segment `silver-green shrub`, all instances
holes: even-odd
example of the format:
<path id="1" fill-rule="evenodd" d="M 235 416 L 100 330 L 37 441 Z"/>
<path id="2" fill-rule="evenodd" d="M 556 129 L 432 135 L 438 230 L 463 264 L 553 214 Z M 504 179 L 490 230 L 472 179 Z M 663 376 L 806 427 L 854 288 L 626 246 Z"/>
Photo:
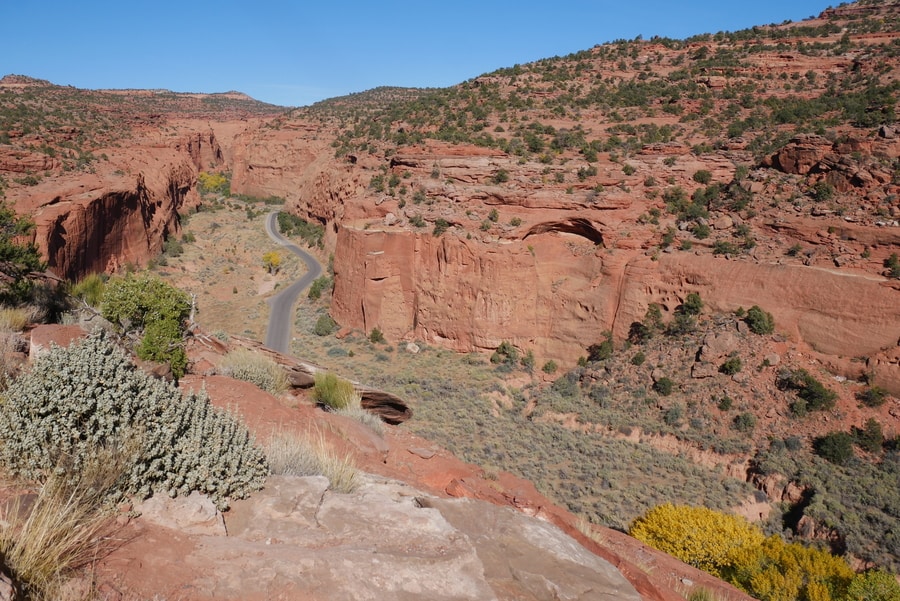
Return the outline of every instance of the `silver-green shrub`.
<path id="1" fill-rule="evenodd" d="M 11 473 L 40 481 L 63 462 L 75 473 L 88 463 L 96 449 L 120 447 L 133 448 L 133 458 L 114 493 L 145 497 L 157 491 L 173 496 L 197 491 L 209 495 L 220 508 L 226 508 L 228 498 L 242 498 L 262 487 L 268 469 L 263 451 L 255 446 L 245 425 L 230 413 L 211 406 L 204 392 L 183 394 L 171 384 L 151 377 L 136 367 L 101 331 L 65 349 L 56 347 L 36 360 L 32 369 L 15 380 L 0 401 L 0 459 Z"/>

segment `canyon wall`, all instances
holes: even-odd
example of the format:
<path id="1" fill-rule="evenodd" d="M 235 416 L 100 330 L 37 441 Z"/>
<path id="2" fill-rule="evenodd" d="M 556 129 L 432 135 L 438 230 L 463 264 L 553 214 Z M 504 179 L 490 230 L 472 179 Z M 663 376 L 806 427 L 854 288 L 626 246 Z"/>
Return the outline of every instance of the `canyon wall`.
<path id="1" fill-rule="evenodd" d="M 165 140 L 159 132 L 135 141 L 127 148 L 109 152 L 112 158 L 94 163 L 86 171 L 53 173 L 35 186 L 16 188 L 9 191 L 7 198 L 19 213 L 30 214 L 35 223 L 35 240 L 51 271 L 63 279 L 76 280 L 91 272 L 114 272 L 129 265 L 141 266 L 160 253 L 165 239 L 180 232 L 180 217 L 200 202 L 195 187 L 198 170 L 221 164 L 222 152 L 212 132 L 186 134 L 173 141 Z"/>
<path id="2" fill-rule="evenodd" d="M 876 228 L 835 220 L 826 233 L 820 221 L 781 217 L 767 226 L 771 232 L 754 252 L 739 256 L 713 256 L 710 242 L 697 241 L 692 251 L 660 250 L 652 229 L 640 221 L 648 203 L 614 190 L 597 197 L 529 182 L 540 179 L 540 166 L 514 164 L 516 159 L 482 149 L 435 145 L 392 155 L 386 171 L 384 159 L 368 156 L 335 158 L 314 127 L 294 127 L 247 132 L 236 145 L 233 182 L 240 193 L 285 196 L 288 210 L 327 225 L 326 245 L 334 254 L 335 281 L 331 312 L 338 324 L 368 332 L 378 326 L 389 340 L 419 340 L 464 352 L 492 350 L 506 340 L 525 352 L 532 351 L 539 363 L 551 359 L 570 366 L 609 331 L 619 340 L 626 338 L 632 322 L 642 320 L 649 304 L 658 302 L 669 317 L 690 292 L 698 292 L 710 311 L 732 311 L 757 305 L 774 315 L 778 332 L 827 360 L 835 370 L 854 377 L 873 374 L 878 384 L 900 392 L 900 283 L 867 270 L 825 262 L 786 261 L 778 246 L 788 237 L 835 248 L 854 244 L 890 249 L 898 244 L 897 228 Z M 410 196 L 375 192 L 368 184 L 378 173 L 403 175 L 400 180 L 424 192 L 429 202 L 413 203 Z M 504 166 L 521 174 L 508 187 L 491 183 L 489 176 Z M 479 225 L 493 209 L 500 209 L 486 233 Z M 654 169 L 663 159 L 650 154 L 639 159 Z M 451 227 L 436 237 L 431 230 L 442 219 Z M 691 165 L 681 171 L 691 174 L 704 164 Z M 412 222 L 424 215 L 425 226 L 415 227 Z M 441 178 L 434 178 L 432 166 L 440 166 Z"/>
<path id="3" fill-rule="evenodd" d="M 900 340 L 900 283 L 860 273 L 794 265 L 774 265 L 689 253 L 664 253 L 655 258 L 634 250 L 604 249 L 576 235 L 552 232 L 517 241 L 485 244 L 447 233 L 442 236 L 389 229 L 340 227 L 334 256 L 335 282 L 332 315 L 339 323 L 368 331 L 378 326 L 390 340 L 417 339 L 463 351 L 492 350 L 505 340 L 524 350 L 533 350 L 539 360 L 554 359 L 571 365 L 609 330 L 620 340 L 625 338 L 632 322 L 642 320 L 649 304 L 655 302 L 670 314 L 690 292 L 698 292 L 711 311 L 732 311 L 758 305 L 773 314 L 779 332 L 821 354 L 847 358 L 868 357 L 868 363 L 857 363 L 875 373 L 877 381 L 893 389 L 900 388 L 898 344 Z"/>

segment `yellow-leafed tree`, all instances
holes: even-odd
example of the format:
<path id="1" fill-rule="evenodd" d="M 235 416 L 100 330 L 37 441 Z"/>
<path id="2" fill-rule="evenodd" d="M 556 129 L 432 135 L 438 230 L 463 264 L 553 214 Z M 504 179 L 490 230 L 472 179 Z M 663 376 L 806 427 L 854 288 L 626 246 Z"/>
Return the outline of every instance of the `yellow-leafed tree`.
<path id="1" fill-rule="evenodd" d="M 263 255 L 263 263 L 269 273 L 274 273 L 278 271 L 282 263 L 282 256 L 276 251 L 269 251 Z"/>

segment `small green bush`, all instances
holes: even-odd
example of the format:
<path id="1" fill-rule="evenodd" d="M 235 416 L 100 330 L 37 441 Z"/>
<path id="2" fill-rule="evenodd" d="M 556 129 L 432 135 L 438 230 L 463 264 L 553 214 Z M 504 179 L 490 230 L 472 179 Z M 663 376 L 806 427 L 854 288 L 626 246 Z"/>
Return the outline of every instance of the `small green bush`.
<path id="1" fill-rule="evenodd" d="M 732 423 L 734 429 L 740 432 L 752 432 L 756 425 L 757 419 L 755 415 L 749 412 L 745 412 L 736 416 Z"/>
<path id="2" fill-rule="evenodd" d="M 543 365 L 542 370 L 544 373 L 551 374 L 555 373 L 557 371 L 558 367 L 555 361 L 549 360 Z"/>
<path id="3" fill-rule="evenodd" d="M 674 381 L 667 377 L 660 377 L 653 385 L 653 389 L 658 393 L 663 396 L 669 396 L 673 392 L 675 383 Z"/>
<path id="4" fill-rule="evenodd" d="M 875 408 L 883 405 L 887 399 L 887 391 L 877 386 L 872 386 L 857 394 L 856 398 L 866 406 Z"/>
<path id="5" fill-rule="evenodd" d="M 187 363 L 183 340 L 185 328 L 184 322 L 190 313 L 191 301 L 186 293 L 148 273 L 137 275 L 130 274 L 110 279 L 105 288 L 101 305 L 101 314 L 125 332 L 140 332 L 144 335 L 137 349 L 137 355 L 143 359 L 170 363 L 174 376 L 179 377 L 184 374 Z"/>
<path id="6" fill-rule="evenodd" d="M 695 316 L 701 313 L 704 305 L 699 294 L 694 292 L 688 294 L 684 302 L 677 308 L 678 312 Z"/>
<path id="7" fill-rule="evenodd" d="M 490 362 L 496 364 L 505 364 L 513 367 L 520 357 L 517 349 L 513 345 L 506 341 L 502 341 L 490 358 Z"/>
<path id="8" fill-rule="evenodd" d="M 832 432 L 821 437 L 815 438 L 813 446 L 816 454 L 837 465 L 844 465 L 853 455 L 853 436 L 846 432 Z"/>
<path id="9" fill-rule="evenodd" d="M 331 277 L 327 275 L 322 275 L 314 280 L 310 287 L 307 295 L 310 300 L 319 300 L 323 292 L 332 288 L 333 284 L 333 281 Z"/>
<path id="10" fill-rule="evenodd" d="M 774 319 L 771 313 L 766 312 L 756 305 L 753 305 L 747 312 L 745 320 L 751 331 L 760 335 L 771 334 L 774 330 Z"/>
<path id="11" fill-rule="evenodd" d="M 327 314 L 322 314 L 317 320 L 313 330 L 313 333 L 318 336 L 327 336 L 334 332 L 337 326 L 336 322 Z"/>
<path id="12" fill-rule="evenodd" d="M 708 185 L 712 179 L 712 175 L 710 171 L 706 170 L 699 170 L 693 174 L 692 178 L 694 181 L 703 185 Z"/>
<path id="13" fill-rule="evenodd" d="M 893 279 L 900 279 L 900 258 L 897 253 L 892 253 L 889 257 L 885 259 L 883 265 L 887 269 L 886 276 Z"/>
<path id="14" fill-rule="evenodd" d="M 271 359 L 261 354 L 245 349 L 237 349 L 228 353 L 222 360 L 219 366 L 220 373 L 236 379 L 249 382 L 273 395 L 277 395 L 286 391 L 289 386 L 287 376 L 282 368 Z"/>
<path id="15" fill-rule="evenodd" d="M 883 431 L 880 423 L 874 418 L 869 418 L 866 422 L 863 428 L 853 428 L 853 435 L 858 446 L 869 453 L 880 453 L 884 440 Z"/>
<path id="16" fill-rule="evenodd" d="M 783 390 L 795 390 L 799 399 L 797 403 L 792 404 L 792 411 L 799 416 L 805 415 L 806 411 L 828 410 L 834 407 L 838 394 L 827 388 L 804 369 L 790 370 L 786 369 L 780 372 L 776 380 L 776 385 Z"/>
<path id="17" fill-rule="evenodd" d="M 448 221 L 442 218 L 435 219 L 432 235 L 435 237 L 439 237 L 448 229 L 450 225 Z"/>
<path id="18" fill-rule="evenodd" d="M 602 342 L 590 345 L 587 349 L 588 353 L 588 361 L 595 362 L 604 361 L 611 358 L 615 350 L 611 334 L 610 332 L 605 333 L 605 338 Z"/>
<path id="19" fill-rule="evenodd" d="M 639 366 L 645 362 L 646 358 L 645 354 L 641 351 L 638 351 L 632 358 L 630 362 L 632 365 Z"/>
<path id="20" fill-rule="evenodd" d="M 728 375 L 733 375 L 741 371 L 742 367 L 742 362 L 739 356 L 733 355 L 728 358 L 719 368 L 719 372 Z"/>
<path id="21" fill-rule="evenodd" d="M 119 496 L 134 494 L 144 498 L 155 491 L 173 495 L 197 491 L 207 494 L 220 508 L 226 508 L 229 498 L 242 498 L 261 487 L 268 472 L 263 452 L 255 446 L 246 427 L 231 414 L 211 406 L 204 392 L 183 394 L 171 384 L 151 377 L 137 368 L 101 331 L 67 348 L 55 348 L 36 359 L 33 369 L 15 380 L 0 401 L 0 459 L 12 474 L 43 482 L 63 459 L 70 464 L 72 473 L 79 473 L 99 449 L 134 444 L 135 451 L 114 493 Z"/>
<path id="22" fill-rule="evenodd" d="M 381 330 L 377 327 L 373 327 L 368 337 L 369 341 L 376 344 L 385 342 L 385 338 Z"/>

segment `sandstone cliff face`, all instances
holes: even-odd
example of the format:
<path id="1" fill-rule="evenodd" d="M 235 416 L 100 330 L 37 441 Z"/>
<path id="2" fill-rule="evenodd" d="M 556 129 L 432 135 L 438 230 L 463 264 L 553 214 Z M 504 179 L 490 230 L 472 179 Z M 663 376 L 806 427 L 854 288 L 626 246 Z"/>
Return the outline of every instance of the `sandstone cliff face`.
<path id="1" fill-rule="evenodd" d="M 655 259 L 634 250 L 605 250 L 574 234 L 552 232 L 514 241 L 485 244 L 449 234 L 436 238 L 428 233 L 340 227 L 335 250 L 335 287 L 332 311 L 337 322 L 368 330 L 377 326 L 392 339 L 415 338 L 465 351 L 494 349 L 505 340 L 540 357 L 573 362 L 608 329 L 619 339 L 625 338 L 632 322 L 642 320 L 649 304 L 655 302 L 671 313 L 690 292 L 699 292 L 710 310 L 727 311 L 758 305 L 773 313 L 780 331 L 824 354 L 849 357 L 866 356 L 881 383 L 894 386 L 900 367 L 894 357 L 899 338 L 900 308 L 897 283 L 865 274 L 795 265 L 769 265 L 689 253 L 664 253 Z"/>
<path id="2" fill-rule="evenodd" d="M 138 142 L 126 152 L 121 152 L 108 163 L 98 164 L 90 172 L 62 173 L 46 178 L 38 186 L 15 188 L 8 193 L 8 198 L 20 213 L 30 213 L 36 225 L 35 240 L 51 271 L 64 278 L 75 280 L 90 272 L 112 272 L 129 265 L 140 266 L 159 253 L 166 238 L 180 231 L 179 215 L 200 202 L 194 187 L 198 170 L 220 162 L 221 150 L 210 132 L 187 135 L 173 143 L 161 143 L 156 139 Z"/>

